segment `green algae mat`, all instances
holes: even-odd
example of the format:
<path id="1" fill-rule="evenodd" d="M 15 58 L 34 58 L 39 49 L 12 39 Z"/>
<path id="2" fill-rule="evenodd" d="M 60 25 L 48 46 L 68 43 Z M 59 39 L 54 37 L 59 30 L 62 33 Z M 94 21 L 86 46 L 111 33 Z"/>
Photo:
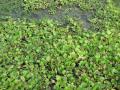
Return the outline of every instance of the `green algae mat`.
<path id="1" fill-rule="evenodd" d="M 120 0 L 0 0 L 0 90 L 119 90 L 120 88 Z"/>

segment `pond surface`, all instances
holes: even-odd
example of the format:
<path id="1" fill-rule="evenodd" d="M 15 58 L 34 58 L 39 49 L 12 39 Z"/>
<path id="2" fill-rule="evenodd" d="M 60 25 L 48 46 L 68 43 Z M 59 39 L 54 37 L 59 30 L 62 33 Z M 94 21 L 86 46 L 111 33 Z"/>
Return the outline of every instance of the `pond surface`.
<path id="1" fill-rule="evenodd" d="M 21 0 L 14 0 L 16 1 L 10 0 L 5 0 L 4 2 L 0 1 L 0 19 L 6 19 L 7 17 L 11 17 L 15 19 L 15 20 L 19 18 L 26 18 L 32 20 L 32 19 L 35 20 L 41 20 L 45 18 L 51 19 L 57 21 L 61 23 L 65 23 L 67 19 L 67 18 L 71 17 L 69 18 L 75 18 L 73 19 L 79 20 L 83 22 L 83 27 L 85 28 L 89 28 L 90 26 L 89 20 L 88 20 L 91 15 L 89 12 L 83 12 L 80 8 L 73 5 L 71 6 L 64 6 L 60 8 L 56 8 L 54 9 L 54 13 L 51 14 L 51 12 L 50 14 L 51 10 L 49 8 L 36 10 L 34 11 L 29 11 L 29 13 L 24 11 L 23 9 Z M 17 3 L 15 2 L 18 1 Z"/>
<path id="2" fill-rule="evenodd" d="M 114 2 L 116 6 L 116 7 L 120 8 L 120 0 L 114 0 Z"/>
<path id="3" fill-rule="evenodd" d="M 83 23 L 83 25 L 85 28 L 89 28 L 90 26 L 90 24 L 88 19 L 91 15 L 91 14 L 87 12 L 82 12 L 84 11 L 80 10 L 81 9 L 74 6 L 63 6 L 63 7 L 55 9 L 55 10 L 54 14 L 51 14 L 49 9 L 43 9 L 35 11 L 30 13 L 30 18 L 38 20 L 39 18 L 39 20 L 42 19 L 46 18 L 51 19 L 57 21 L 61 23 L 65 23 L 68 17 L 69 18 L 73 18 L 77 20 L 81 20 Z"/>
<path id="4" fill-rule="evenodd" d="M 0 0 L 0 19 L 7 19 L 5 18 L 14 16 L 15 12 L 17 16 L 15 16 L 16 18 L 21 16 L 22 8 L 21 9 L 22 4 L 22 0 Z"/>

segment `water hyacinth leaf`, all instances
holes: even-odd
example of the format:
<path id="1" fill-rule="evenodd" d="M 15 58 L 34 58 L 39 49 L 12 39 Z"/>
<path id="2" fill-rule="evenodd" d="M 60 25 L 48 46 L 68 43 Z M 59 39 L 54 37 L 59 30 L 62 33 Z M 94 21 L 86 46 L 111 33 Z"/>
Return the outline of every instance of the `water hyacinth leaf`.
<path id="1" fill-rule="evenodd" d="M 119 33 L 120 25 L 120 13 L 119 4 L 117 0 L 18 0 L 0 0 L 0 11 L 1 9 L 0 18 L 0 81 L 0 89 L 3 90 L 20 90 L 32 90 L 33 88 L 36 90 L 105 90 L 119 90 L 120 86 L 119 83 L 119 75 L 120 67 L 119 69 L 120 57 L 120 31 Z"/>

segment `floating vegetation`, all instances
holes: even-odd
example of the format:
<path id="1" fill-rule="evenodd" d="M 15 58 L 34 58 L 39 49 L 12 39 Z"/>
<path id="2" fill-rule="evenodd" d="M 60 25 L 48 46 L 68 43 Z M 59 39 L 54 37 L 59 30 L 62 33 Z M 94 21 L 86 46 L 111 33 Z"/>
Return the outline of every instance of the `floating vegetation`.
<path id="1" fill-rule="evenodd" d="M 119 0 L 0 0 L 0 90 L 119 90 L 120 88 L 120 15 Z"/>

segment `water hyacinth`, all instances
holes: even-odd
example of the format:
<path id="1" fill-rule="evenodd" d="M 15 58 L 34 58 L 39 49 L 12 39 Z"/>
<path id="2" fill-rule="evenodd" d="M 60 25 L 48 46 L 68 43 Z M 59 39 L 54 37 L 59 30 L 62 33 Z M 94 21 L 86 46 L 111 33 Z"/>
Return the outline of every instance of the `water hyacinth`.
<path id="1" fill-rule="evenodd" d="M 119 0 L 19 0 L 19 2 L 16 0 L 6 0 L 2 1 L 0 0 L 0 11 L 1 9 L 0 18 L 0 90 L 19 90 L 17 89 L 36 90 L 119 90 L 120 86 L 120 30 L 120 15 Z"/>

